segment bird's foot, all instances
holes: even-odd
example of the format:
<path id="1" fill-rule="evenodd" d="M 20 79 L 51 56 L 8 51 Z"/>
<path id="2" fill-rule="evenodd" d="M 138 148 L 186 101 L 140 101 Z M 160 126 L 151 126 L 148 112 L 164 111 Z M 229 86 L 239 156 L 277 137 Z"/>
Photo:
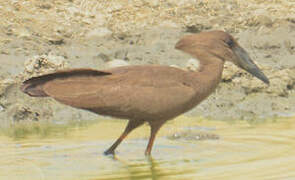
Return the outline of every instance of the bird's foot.
<path id="1" fill-rule="evenodd" d="M 150 156 L 151 158 L 151 151 L 145 151 L 145 156 L 149 158 Z"/>
<path id="2" fill-rule="evenodd" d="M 109 150 L 111 149 L 107 150 L 104 152 L 104 155 L 114 155 L 115 154 L 114 150 Z"/>

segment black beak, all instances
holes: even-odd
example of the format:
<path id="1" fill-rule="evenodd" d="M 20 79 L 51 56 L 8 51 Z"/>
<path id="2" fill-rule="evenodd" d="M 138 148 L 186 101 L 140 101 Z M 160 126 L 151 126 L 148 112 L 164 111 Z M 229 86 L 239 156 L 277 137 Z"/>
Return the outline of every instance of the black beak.
<path id="1" fill-rule="evenodd" d="M 237 56 L 237 58 L 238 56 L 237 65 L 248 72 L 262 81 L 267 84 L 269 84 L 270 83 L 268 79 L 264 74 L 257 66 L 252 60 L 249 56 L 247 52 L 242 48 L 238 46 L 236 46 L 232 48 L 234 52 Z"/>

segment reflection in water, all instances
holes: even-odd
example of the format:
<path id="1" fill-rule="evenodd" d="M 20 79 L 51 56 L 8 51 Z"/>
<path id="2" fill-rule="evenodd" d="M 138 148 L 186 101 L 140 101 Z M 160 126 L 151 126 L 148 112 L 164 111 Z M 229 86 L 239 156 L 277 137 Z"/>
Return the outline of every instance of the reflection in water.
<path id="1" fill-rule="evenodd" d="M 16 141 L 0 136 L 0 179 L 18 180 L 29 180 L 36 179 L 45 180 L 49 179 L 74 180 L 113 180 L 117 179 L 136 180 L 150 179 L 154 180 L 177 179 L 289 179 L 295 179 L 295 129 L 294 118 L 288 119 L 282 119 L 275 122 L 269 122 L 257 124 L 249 124 L 245 122 L 236 122 L 232 124 L 216 121 L 197 120 L 193 118 L 182 117 L 174 121 L 169 122 L 161 131 L 155 145 L 152 158 L 147 158 L 143 156 L 149 133 L 148 128 L 144 127 L 137 130 L 118 148 L 117 156 L 106 156 L 102 155 L 104 151 L 120 133 L 124 126 L 124 121 L 108 121 L 91 126 L 85 129 L 74 130 L 67 136 L 40 138 L 33 137 Z M 209 137 L 216 137 L 220 138 L 205 139 Z M 178 138 L 170 138 L 175 136 L 175 132 Z"/>
<path id="2" fill-rule="evenodd" d="M 114 180 L 120 178 L 120 179 L 137 180 L 152 179 L 150 180 L 167 179 L 172 179 L 178 177 L 183 177 L 180 179 L 186 179 L 181 175 L 185 175 L 187 176 L 191 175 L 196 172 L 193 168 L 189 169 L 190 168 L 185 168 L 177 167 L 181 164 L 186 163 L 184 162 L 167 161 L 154 159 L 151 157 L 149 157 L 142 159 L 133 160 L 129 161 L 123 160 L 117 157 L 110 156 L 110 160 L 111 159 L 118 162 L 119 163 L 121 167 L 120 167 L 119 171 L 114 171 L 109 174 L 105 174 L 101 177 L 96 179 L 103 180 Z M 119 176 L 115 175 L 119 173 Z M 124 173 L 121 171 L 125 171 Z"/>
<path id="3" fill-rule="evenodd" d="M 176 166 L 174 170 L 174 167 L 172 172 L 172 169 L 167 169 L 165 170 L 160 167 L 164 167 L 168 164 L 173 162 L 166 161 L 168 162 L 165 162 L 151 158 L 147 158 L 136 162 L 131 163 L 118 160 L 124 165 L 124 168 L 128 171 L 128 175 L 125 179 L 134 180 L 139 180 L 148 179 L 155 180 L 162 179 L 166 177 L 176 177 L 180 175 L 188 175 L 194 172 L 193 170 L 178 168 L 178 170 Z"/>

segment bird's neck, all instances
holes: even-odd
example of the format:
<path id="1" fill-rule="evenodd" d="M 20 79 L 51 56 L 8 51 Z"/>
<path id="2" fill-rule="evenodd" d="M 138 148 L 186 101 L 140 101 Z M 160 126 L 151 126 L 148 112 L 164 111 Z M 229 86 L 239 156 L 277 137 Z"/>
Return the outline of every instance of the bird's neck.
<path id="1" fill-rule="evenodd" d="M 205 59 L 198 58 L 200 61 L 200 68 L 198 72 L 193 72 L 194 79 L 194 83 L 193 85 L 197 92 L 203 96 L 201 97 L 206 97 L 212 93 L 215 90 L 221 79 L 223 69 L 224 61 L 215 57 L 209 57 Z"/>

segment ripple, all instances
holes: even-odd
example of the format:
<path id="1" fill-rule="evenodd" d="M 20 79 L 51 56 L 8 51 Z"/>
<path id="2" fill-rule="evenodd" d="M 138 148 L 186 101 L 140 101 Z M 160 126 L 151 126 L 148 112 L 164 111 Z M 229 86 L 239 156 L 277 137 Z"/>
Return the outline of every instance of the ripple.
<path id="1" fill-rule="evenodd" d="M 153 153 L 153 158 L 146 158 L 143 154 L 147 141 L 145 133 L 148 134 L 148 129 L 144 128 L 138 131 L 141 135 L 136 134 L 127 140 L 119 147 L 116 157 L 102 155 L 104 150 L 113 142 L 113 137 L 107 138 L 90 132 L 95 131 L 100 133 L 101 126 L 95 126 L 75 132 L 70 136 L 59 138 L 38 139 L 32 138 L 15 141 L 11 140 L 3 141 L 0 146 L 0 179 L 22 179 L 26 180 L 37 179 L 102 179 L 106 180 L 123 179 L 234 179 L 295 179 L 295 151 L 295 127 L 293 123 L 294 119 L 282 120 L 270 123 L 250 125 L 243 122 L 234 124 L 206 121 L 198 122 L 193 119 L 181 127 L 172 123 L 165 128 L 156 141 Z M 217 141 L 207 137 L 201 141 L 189 137 L 198 136 L 203 133 L 220 137 Z M 180 138 L 168 138 L 177 133 L 180 134 Z M 195 126 L 201 123 L 203 128 L 186 128 Z M 213 129 L 212 124 L 217 124 Z"/>

